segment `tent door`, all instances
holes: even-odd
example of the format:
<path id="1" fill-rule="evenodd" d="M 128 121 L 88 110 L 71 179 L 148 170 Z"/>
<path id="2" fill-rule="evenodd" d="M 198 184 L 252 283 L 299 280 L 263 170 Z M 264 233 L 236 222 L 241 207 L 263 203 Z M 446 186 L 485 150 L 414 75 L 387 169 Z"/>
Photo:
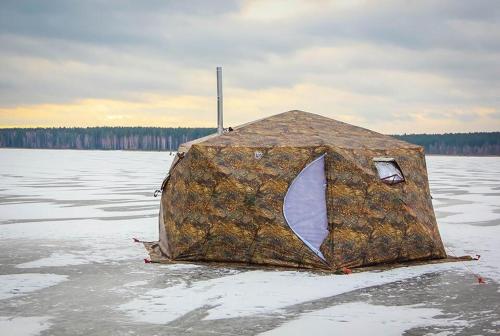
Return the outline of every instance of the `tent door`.
<path id="1" fill-rule="evenodd" d="M 328 225 L 326 199 L 325 154 L 319 157 L 310 163 L 302 170 L 291 184 L 285 197 L 283 209 L 285 220 L 296 235 L 312 250 L 321 258 L 326 260 L 320 250 L 320 246 L 328 234 Z"/>

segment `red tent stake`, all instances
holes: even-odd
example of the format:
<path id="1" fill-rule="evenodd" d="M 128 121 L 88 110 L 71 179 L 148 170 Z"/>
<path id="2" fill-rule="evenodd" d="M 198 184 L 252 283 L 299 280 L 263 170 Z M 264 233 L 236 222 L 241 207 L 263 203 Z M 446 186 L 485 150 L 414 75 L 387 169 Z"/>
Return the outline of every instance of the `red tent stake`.
<path id="1" fill-rule="evenodd" d="M 344 274 L 352 274 L 352 270 L 346 267 L 342 268 L 343 275 Z"/>

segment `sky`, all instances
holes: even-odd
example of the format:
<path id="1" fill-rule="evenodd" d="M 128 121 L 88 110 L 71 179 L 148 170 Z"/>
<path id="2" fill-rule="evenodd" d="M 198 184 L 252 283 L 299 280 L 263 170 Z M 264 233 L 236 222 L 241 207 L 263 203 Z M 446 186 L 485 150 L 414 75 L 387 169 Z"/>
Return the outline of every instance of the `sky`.
<path id="1" fill-rule="evenodd" d="M 500 1 L 462 0 L 417 1 L 301 0 L 120 1 L 70 0 L 0 0 L 0 127 L 120 126 L 197 127 L 216 127 L 216 66 L 223 66 L 224 106 L 224 126 L 232 126 L 293 109 L 304 110 L 388 134 L 487 131 L 500 131 Z"/>

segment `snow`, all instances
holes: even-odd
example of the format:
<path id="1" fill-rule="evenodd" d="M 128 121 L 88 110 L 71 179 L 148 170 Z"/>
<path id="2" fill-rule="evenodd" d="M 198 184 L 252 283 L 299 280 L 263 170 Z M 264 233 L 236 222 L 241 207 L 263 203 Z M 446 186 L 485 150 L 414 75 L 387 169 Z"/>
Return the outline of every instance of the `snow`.
<path id="1" fill-rule="evenodd" d="M 123 285 L 123 287 L 130 287 L 143 286 L 147 285 L 148 282 L 146 281 L 133 281 L 135 282 L 130 282 Z"/>
<path id="2" fill-rule="evenodd" d="M 189 285 L 185 283 L 161 289 L 154 289 L 124 305 L 119 307 L 139 321 L 153 323 L 164 324 L 173 321 L 189 312 L 202 307 L 209 307 L 207 320 L 241 317 L 253 315 L 265 315 L 279 312 L 282 308 L 301 303 L 337 295 L 358 289 L 404 280 L 432 272 L 454 269 L 461 272 L 461 264 L 448 263 L 436 265 L 426 265 L 397 269 L 381 272 L 370 272 L 356 273 L 348 276 L 342 275 L 319 275 L 307 272 L 287 271 L 278 272 L 272 271 L 249 271 L 219 278 L 196 282 Z"/>
<path id="3" fill-rule="evenodd" d="M 147 235 L 147 238 L 151 238 L 157 231 L 157 227 L 151 224 L 151 218 L 141 219 L 123 219 L 117 222 L 110 222 L 103 225 L 102 221 L 96 219 L 76 220 L 52 221 L 32 223 L 33 222 L 10 224 L 6 224 L 2 225 L 2 231 L 1 235 L 2 239 L 17 239 L 21 237 L 25 239 L 34 240 L 65 240 L 82 241 L 83 244 L 88 243 L 93 246 L 96 241 L 100 244 L 114 245 L 117 243 L 130 243 L 135 235 Z"/>
<path id="4" fill-rule="evenodd" d="M 148 255 L 143 248 L 138 247 L 135 251 L 125 247 L 121 250 L 115 247 L 111 249 L 106 249 L 105 246 L 101 246 L 95 245 L 88 250 L 79 252 L 74 254 L 62 252 L 51 253 L 48 257 L 34 260 L 29 262 L 19 264 L 14 267 L 24 269 L 28 269 L 50 267 L 59 267 L 81 265 L 95 263 L 116 263 L 121 261 L 134 259 L 137 260 L 141 260 L 148 257 Z"/>
<path id="5" fill-rule="evenodd" d="M 21 238 L 30 240 L 57 241 L 71 241 L 74 248 L 68 251 L 56 246 L 53 253 L 45 257 L 17 265 L 18 268 L 32 268 L 62 266 L 79 265 L 93 263 L 105 263 L 125 260 L 146 258 L 147 254 L 142 244 L 132 244 L 132 237 L 146 238 L 150 240 L 157 239 L 157 227 L 150 225 L 146 220 L 123 220 L 118 223 L 111 223 L 104 225 L 96 220 L 35 223 L 6 224 L 1 226 L 1 233 L 2 239 L 9 239 L 13 240 Z"/>
<path id="6" fill-rule="evenodd" d="M 53 267 L 59 267 L 73 265 L 79 265 L 89 263 L 89 259 L 88 256 L 81 256 L 73 254 L 65 253 L 53 253 L 48 257 L 39 259 L 21 264 L 16 265 L 17 268 L 30 268 Z"/>
<path id="7" fill-rule="evenodd" d="M 203 267 L 202 265 L 192 264 L 171 264 L 167 265 L 163 265 L 159 266 L 161 268 L 171 270 L 185 270 L 198 269 Z"/>
<path id="8" fill-rule="evenodd" d="M 47 288 L 58 284 L 68 279 L 66 275 L 52 274 L 25 273 L 23 274 L 6 274 L 0 275 L 0 300 L 8 299 L 14 297 L 25 295 L 29 293 Z"/>
<path id="9" fill-rule="evenodd" d="M 41 316 L 27 317 L 12 317 L 0 316 L 0 329 L 4 335 L 15 336 L 32 336 L 39 335 L 43 331 L 48 329 L 51 324 L 49 323 L 50 317 Z"/>
<path id="10" fill-rule="evenodd" d="M 439 309 L 414 306 L 393 306 L 373 305 L 363 302 L 353 302 L 303 314 L 297 319 L 286 323 L 271 331 L 260 334 L 262 336 L 300 335 L 313 334 L 317 336 L 328 335 L 359 335 L 382 336 L 401 335 L 405 331 L 416 327 L 437 326 L 448 326 L 452 325 L 459 326 L 466 325 L 465 321 L 443 318 L 436 318 L 443 312 Z"/>

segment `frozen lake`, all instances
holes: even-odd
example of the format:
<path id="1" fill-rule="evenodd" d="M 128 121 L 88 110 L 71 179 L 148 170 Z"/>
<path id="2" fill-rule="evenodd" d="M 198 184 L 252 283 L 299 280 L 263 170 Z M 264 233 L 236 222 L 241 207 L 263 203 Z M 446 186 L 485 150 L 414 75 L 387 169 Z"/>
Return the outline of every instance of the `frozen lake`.
<path id="1" fill-rule="evenodd" d="M 132 243 L 132 237 L 156 241 L 159 199 L 152 196 L 161 183 L 173 157 L 164 152 L 142 152 L 0 149 L 0 334 L 5 335 L 298 335 L 345 335 L 499 335 L 500 328 L 500 157 L 427 157 L 432 196 L 442 238 L 448 250 L 458 255 L 482 255 L 477 262 L 417 266 L 378 272 L 367 272 L 348 275 L 320 275 L 308 272 L 233 269 L 207 266 L 145 264 L 146 253 L 142 245 Z M 472 272 L 479 274 L 486 279 L 486 284 L 478 284 Z"/>

